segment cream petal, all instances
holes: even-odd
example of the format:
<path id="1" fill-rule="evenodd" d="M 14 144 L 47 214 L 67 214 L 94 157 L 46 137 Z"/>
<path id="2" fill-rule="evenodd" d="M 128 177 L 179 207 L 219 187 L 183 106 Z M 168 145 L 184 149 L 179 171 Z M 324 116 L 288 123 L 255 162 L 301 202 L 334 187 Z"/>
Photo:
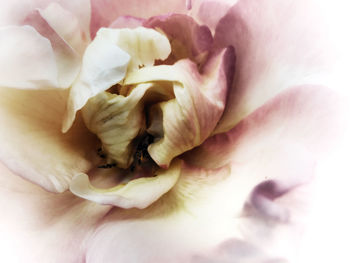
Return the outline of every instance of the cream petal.
<path id="1" fill-rule="evenodd" d="M 107 89 L 120 81 L 124 78 L 130 58 L 128 54 L 112 43 L 105 40 L 97 36 L 91 44 L 87 48 L 84 55 L 81 71 L 77 79 L 71 88 L 67 104 L 67 107 L 62 129 L 63 132 L 68 131 L 72 124 L 75 118 L 76 112 L 82 108 L 90 98 Z"/>
<path id="2" fill-rule="evenodd" d="M 156 59 L 164 59 L 170 54 L 170 45 L 166 37 L 153 30 L 140 27 L 135 29 L 110 29 L 104 28 L 99 31 L 93 41 L 88 47 L 84 55 L 82 68 L 77 80 L 72 86 L 67 106 L 66 116 L 63 125 L 63 131 L 67 131 L 71 126 L 74 120 L 75 113 L 85 105 L 88 99 L 107 89 L 121 81 L 127 72 L 137 69 L 141 66 L 147 66 L 152 65 Z"/>
<path id="3" fill-rule="evenodd" d="M 0 158 L 3 163 L 15 173 L 41 186 L 49 191 L 56 192 L 62 192 L 67 189 L 72 176 L 77 172 L 87 172 L 94 163 L 94 158 L 98 158 L 95 152 L 97 145 L 95 137 L 85 128 L 81 118 L 70 132 L 66 134 L 60 133 L 61 119 L 64 111 L 67 94 L 67 90 L 21 90 L 6 88 L 0 88 L 0 116 L 2 125 L 0 127 L 1 141 Z"/>
<path id="4" fill-rule="evenodd" d="M 99 189 L 94 187 L 90 184 L 88 176 L 85 174 L 79 174 L 74 177 L 70 185 L 70 191 L 76 195 L 91 201 L 101 204 L 107 204 L 125 208 L 133 208 L 133 207 L 141 209 L 145 208 L 160 198 L 164 194 L 170 190 L 176 183 L 180 175 L 181 167 L 181 161 L 178 160 L 173 162 L 169 169 L 165 170 L 159 170 L 156 172 L 154 177 L 144 177 L 132 180 L 124 185 L 124 184 L 108 189 Z"/>
<path id="5" fill-rule="evenodd" d="M 130 55 L 130 63 L 128 68 L 128 72 L 134 71 L 140 67 L 138 66 L 152 66 L 156 59 L 164 60 L 168 57 L 171 51 L 171 47 L 168 39 L 163 35 L 154 30 L 149 29 L 142 27 L 138 27 L 133 29 L 112 29 L 104 28 L 99 31 L 97 35 L 107 39 L 112 42 L 120 48 Z"/>
<path id="6" fill-rule="evenodd" d="M 172 66 L 165 65 L 140 69 L 140 70 L 128 75 L 125 80 L 125 84 L 130 84 L 147 82 L 152 81 L 165 81 L 172 82 L 174 93 L 176 98 L 158 104 L 159 109 L 163 112 L 158 117 L 162 118 L 163 126 L 163 138 L 156 138 L 155 142 L 149 146 L 148 151 L 155 162 L 162 167 L 167 167 L 174 157 L 201 144 L 211 134 L 222 114 L 224 106 L 228 84 L 233 73 L 234 55 L 233 50 L 229 48 L 216 55 L 209 61 L 204 69 L 202 74 L 199 74 L 196 65 L 188 60 L 182 60 Z"/>
<path id="7" fill-rule="evenodd" d="M 128 96 L 113 94 L 107 92 L 103 92 L 90 99 L 86 105 L 82 110 L 83 117 L 88 129 L 98 136 L 102 144 L 104 153 L 106 153 L 111 162 L 116 162 L 118 167 L 123 168 L 128 168 L 133 160 L 132 154 L 134 146 L 132 142 L 135 138 L 145 126 L 143 104 L 140 102 L 147 90 L 153 86 L 149 82 L 135 87 Z"/>
<path id="8" fill-rule="evenodd" d="M 9 26 L 0 28 L 0 86 L 5 87 L 11 87 L 27 89 L 41 89 L 54 88 L 58 87 L 57 77 L 58 78 L 57 67 L 53 50 L 49 41 L 38 33 L 35 29 L 30 26 Z"/>

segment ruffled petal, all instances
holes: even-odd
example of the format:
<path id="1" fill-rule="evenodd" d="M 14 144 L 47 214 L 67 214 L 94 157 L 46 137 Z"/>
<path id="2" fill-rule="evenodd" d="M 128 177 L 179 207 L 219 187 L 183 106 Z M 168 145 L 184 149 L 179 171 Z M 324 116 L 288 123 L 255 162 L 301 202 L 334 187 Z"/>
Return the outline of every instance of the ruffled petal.
<path id="1" fill-rule="evenodd" d="M 248 115 L 282 90 L 291 86 L 307 84 L 322 84 L 327 83 L 332 65 L 332 57 L 333 49 L 330 45 L 324 19 L 318 5 L 312 1 L 270 1 L 242 0 L 232 7 L 224 18 L 218 24 L 214 38 L 215 46 L 220 47 L 231 45 L 235 47 L 237 55 L 237 69 L 233 85 L 229 94 L 222 120 L 216 130 L 217 133 L 227 131 Z"/>
<path id="2" fill-rule="evenodd" d="M 78 78 L 71 88 L 67 108 L 66 115 L 63 125 L 63 132 L 67 131 L 71 126 L 74 120 L 76 112 L 82 108 L 90 98 L 118 83 L 124 79 L 125 74 L 139 68 L 139 66 L 148 66 L 153 65 L 155 59 L 165 59 L 170 52 L 170 46 L 166 37 L 153 30 L 144 28 L 130 29 L 110 29 L 104 28 L 99 31 L 96 37 L 86 50 L 84 55 L 82 68 Z"/>
<path id="3" fill-rule="evenodd" d="M 158 107 L 153 111 L 162 113 L 155 116 L 151 122 L 162 123 L 162 127 L 156 133 L 156 141 L 148 147 L 148 151 L 155 162 L 162 167 L 167 167 L 174 157 L 202 143 L 211 133 L 221 116 L 224 106 L 228 84 L 233 71 L 234 57 L 233 49 L 228 48 L 215 56 L 214 55 L 203 70 L 203 74 L 199 74 L 197 66 L 188 60 L 182 60 L 172 66 L 164 65 L 140 69 L 140 70 L 128 75 L 125 80 L 124 85 L 154 81 L 163 81 L 172 82 L 175 98 L 168 101 L 162 102 L 152 107 Z"/>
<path id="4" fill-rule="evenodd" d="M 54 90 L 50 91 L 17 90 L 5 88 L 0 88 L 0 116 L 2 124 L 0 128 L 1 138 L 0 160 L 14 172 L 19 175 L 41 186 L 47 190 L 54 192 L 62 192 L 66 190 L 73 175 L 77 172 L 87 172 L 93 164 L 95 156 L 96 140 L 85 127 L 81 119 L 77 121 L 77 125 L 67 134 L 61 134 L 60 129 L 61 123 L 67 97 L 67 91 Z"/>
<path id="5" fill-rule="evenodd" d="M 85 174 L 79 174 L 74 177 L 70 185 L 70 191 L 76 195 L 91 201 L 101 204 L 105 204 L 117 206 L 123 208 L 137 208 L 142 209 L 147 207 L 158 199 L 172 188 L 176 183 L 179 177 L 181 169 L 181 161 L 178 160 L 173 162 L 169 169 L 165 170 L 158 170 L 153 177 L 144 177 L 132 180 L 125 184 L 121 184 L 109 189 L 99 189 L 94 187 L 90 184 L 88 176 Z"/>
<path id="6" fill-rule="evenodd" d="M 169 12 L 178 13 L 182 13 L 186 12 L 186 0 L 173 1 L 151 0 L 133 0 L 126 2 L 117 1 L 109 0 L 94 0 L 90 2 L 92 7 L 91 28 L 91 33 L 92 37 L 94 37 L 99 28 L 108 26 L 115 20 L 119 17 L 122 16 L 128 15 L 141 18 L 146 18 L 157 15 L 162 14 L 171 13 Z"/>
<path id="7" fill-rule="evenodd" d="M 32 89 L 55 88 L 58 86 L 57 77 L 57 67 L 53 50 L 49 41 L 43 37 L 33 28 L 29 26 L 8 26 L 0 29 L 0 86 L 5 87 L 11 87 L 27 89 Z"/>

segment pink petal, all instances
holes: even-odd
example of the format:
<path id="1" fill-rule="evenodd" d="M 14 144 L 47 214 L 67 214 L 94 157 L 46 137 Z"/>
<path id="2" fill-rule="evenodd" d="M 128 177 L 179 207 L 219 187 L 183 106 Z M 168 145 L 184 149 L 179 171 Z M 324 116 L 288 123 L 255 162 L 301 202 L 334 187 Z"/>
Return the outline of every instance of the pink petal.
<path id="1" fill-rule="evenodd" d="M 67 189 L 70 181 L 76 172 L 86 172 L 93 165 L 92 161 L 96 157 L 95 148 L 96 142 L 94 137 L 88 132 L 81 119 L 73 128 L 72 131 L 66 134 L 62 134 L 60 130 L 67 97 L 67 91 L 30 91 L 9 89 L 1 88 L 0 102 L 1 106 L 0 111 L 1 125 L 0 130 L 1 138 L 0 160 L 15 173 L 43 187 L 47 190 L 55 192 L 61 192 Z"/>
<path id="2" fill-rule="evenodd" d="M 120 28 L 118 29 L 125 28 L 135 28 L 141 26 L 145 20 L 145 19 L 135 17 L 131 16 L 119 16 L 117 19 L 112 22 L 109 26 L 111 28 Z"/>
<path id="3" fill-rule="evenodd" d="M 226 133 L 216 135 L 210 138 L 198 148 L 187 154 L 185 158 L 190 163 L 201 167 L 214 168 L 220 167 L 229 163 L 240 163 L 249 161 L 253 156 L 257 156 L 261 150 L 266 145 L 279 145 L 287 142 L 292 144 L 301 145 L 307 149 L 311 154 L 318 158 L 326 154 L 334 145 L 342 132 L 343 128 L 344 115 L 341 111 L 341 99 L 332 91 L 320 86 L 301 86 L 287 89 L 248 116 L 232 129 Z"/>
<path id="4" fill-rule="evenodd" d="M 201 26 L 192 18 L 186 15 L 180 14 L 172 14 L 170 15 L 158 16 L 150 18 L 143 23 L 143 26 L 153 28 L 157 30 L 160 30 L 165 33 L 171 43 L 176 41 L 176 45 L 179 45 L 179 43 L 185 48 L 188 54 L 187 54 L 186 58 L 189 58 L 194 61 L 202 59 L 206 55 L 208 55 L 208 53 L 212 47 L 213 39 L 210 31 L 207 26 Z M 173 53 L 177 49 L 173 47 Z M 181 59 L 181 57 L 177 59 Z"/>
<path id="5" fill-rule="evenodd" d="M 125 1 L 103 0 L 91 0 L 91 5 L 92 9 L 91 34 L 93 38 L 100 27 L 106 27 L 110 25 L 116 19 L 121 16 L 128 16 L 126 15 L 142 18 L 146 18 L 157 15 L 169 13 L 182 13 L 186 12 L 186 0 L 169 1 L 155 0 L 135 0 Z"/>
<path id="6" fill-rule="evenodd" d="M 332 66 L 331 56 L 333 51 L 329 43 L 328 35 L 325 31 L 324 20 L 318 6 L 310 1 L 272 1 L 242 0 L 232 7 L 227 14 L 219 23 L 217 27 L 214 40 L 217 47 L 234 46 L 237 54 L 237 68 L 233 85 L 229 95 L 224 115 L 217 129 L 217 133 L 229 130 L 242 119 L 287 87 L 305 84 L 322 84 L 326 81 Z"/>
<path id="7" fill-rule="evenodd" d="M 232 6 L 238 1 L 236 0 L 204 0 L 198 1 L 194 1 L 194 5 L 190 13 L 193 16 L 198 19 L 201 23 L 207 25 L 211 30 L 215 30 L 216 26 L 221 18 L 227 13 L 231 6 Z"/>

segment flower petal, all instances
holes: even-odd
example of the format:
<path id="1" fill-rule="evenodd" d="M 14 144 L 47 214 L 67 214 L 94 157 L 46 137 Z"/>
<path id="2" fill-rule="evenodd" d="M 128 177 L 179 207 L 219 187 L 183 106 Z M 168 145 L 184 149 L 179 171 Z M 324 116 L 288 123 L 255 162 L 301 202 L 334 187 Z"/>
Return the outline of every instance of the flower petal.
<path id="1" fill-rule="evenodd" d="M 209 136 L 216 125 L 222 113 L 225 101 L 227 88 L 233 70 L 234 56 L 233 49 L 228 48 L 215 56 L 214 55 L 203 70 L 203 74 L 199 74 L 197 66 L 188 60 L 182 60 L 171 66 L 164 65 L 140 69 L 140 70 L 128 75 L 125 80 L 125 84 L 132 84 L 153 81 L 165 81 L 172 82 L 174 93 L 176 98 L 157 104 L 158 110 L 163 113 L 153 120 L 156 123 L 163 122 L 162 131 L 157 134 L 156 142 L 149 146 L 148 151 L 155 162 L 162 167 L 167 167 L 174 157 L 200 144 Z"/>
<path id="2" fill-rule="evenodd" d="M 58 4 L 54 2 L 50 4 L 44 9 L 39 9 L 40 14 L 57 34 L 71 47 L 82 57 L 84 51 L 86 47 L 90 41 L 89 27 L 81 25 L 86 21 L 79 21 L 79 18 L 74 15 L 74 14 L 63 8 Z M 86 12 L 90 12 L 87 9 Z"/>
<path id="3" fill-rule="evenodd" d="M 0 24 L 5 25 L 29 25 L 35 28 L 42 36 L 47 38 L 50 42 L 55 55 L 57 71 L 57 86 L 61 88 L 66 88 L 71 84 L 78 74 L 80 63 L 80 57 L 86 46 L 89 41 L 90 6 L 88 0 L 81 0 L 70 3 L 72 1 L 60 1 L 60 3 L 49 1 L 32 1 L 20 2 L 14 1 L 3 1 L 1 4 L 1 10 L 6 10 L 11 17 L 4 16 Z M 27 45 L 27 40 L 25 45 L 21 44 L 20 47 Z M 17 53 L 11 53 L 12 56 Z M 42 60 L 41 56 L 38 60 Z"/>
<path id="4" fill-rule="evenodd" d="M 329 44 L 328 35 L 325 29 L 323 16 L 316 1 L 294 1 L 288 0 L 282 2 L 265 0 L 261 1 L 253 0 L 242 0 L 232 7 L 224 18 L 218 24 L 214 39 L 215 45 L 220 48 L 229 45 L 235 46 L 237 56 L 237 70 L 232 88 L 230 92 L 223 117 L 215 133 L 227 131 L 248 115 L 282 90 L 291 86 L 307 84 L 322 84 L 327 83 L 332 65 L 332 57 L 333 49 Z"/>
<path id="5" fill-rule="evenodd" d="M 93 233 L 96 225 L 110 210 L 112 206 L 102 206 L 74 196 L 70 191 L 60 194 L 56 194 L 50 193 L 14 174 L 1 164 L 0 169 L 0 204 L 3 214 L 0 219 L 0 228 L 1 236 L 0 240 L 1 250 L 1 260 L 7 262 L 81 262 L 84 260 L 85 248 L 84 241 L 86 237 Z"/>
<path id="6" fill-rule="evenodd" d="M 27 89 L 31 89 L 54 88 L 58 86 L 57 79 L 57 67 L 53 51 L 50 42 L 39 34 L 35 29 L 29 26 L 8 26 L 0 29 L 0 86 L 5 87 L 11 87 Z"/>
<path id="7" fill-rule="evenodd" d="M 98 136 L 101 141 L 103 147 L 103 151 L 108 157 L 107 162 L 116 162 L 117 166 L 124 169 L 128 168 L 133 160 L 134 148 L 135 146 L 131 143 L 144 127 L 145 126 L 143 103 L 140 102 L 147 90 L 153 86 L 149 83 L 144 83 L 135 87 L 128 96 L 113 94 L 107 92 L 103 92 L 90 99 L 86 105 L 82 110 L 84 120 L 89 130 Z"/>
<path id="8" fill-rule="evenodd" d="M 130 29 L 109 29 L 105 28 L 100 30 L 94 40 L 88 47 L 84 55 L 82 68 L 79 77 L 70 90 L 70 94 L 67 106 L 66 116 L 63 125 L 63 132 L 67 131 L 71 126 L 74 120 L 76 112 L 82 108 L 90 98 L 118 83 L 123 79 L 126 73 L 136 69 L 140 66 L 146 66 L 153 65 L 155 59 L 165 59 L 170 52 L 170 46 L 166 37 L 153 30 L 144 28 Z"/>
<path id="9" fill-rule="evenodd" d="M 70 191 L 76 195 L 91 201 L 101 204 L 107 204 L 125 208 L 131 208 L 135 207 L 141 209 L 145 208 L 160 198 L 164 194 L 170 190 L 176 183 L 179 177 L 181 169 L 181 161 L 176 161 L 166 170 L 160 170 L 156 172 L 154 177 L 144 177 L 132 180 L 126 184 L 122 184 L 108 189 L 99 189 L 94 187 L 90 184 L 88 176 L 85 174 L 79 174 L 74 177 L 70 185 Z"/>
<path id="10" fill-rule="evenodd" d="M 99 29 L 99 28 L 108 26 L 116 19 L 121 16 L 130 15 L 136 17 L 142 18 L 146 18 L 157 15 L 171 12 L 178 13 L 182 13 L 186 12 L 186 0 L 173 1 L 151 0 L 131 0 L 127 2 L 116 1 L 110 0 L 92 0 L 91 3 L 92 8 L 91 27 L 91 35 L 94 36 Z"/>
<path id="11" fill-rule="evenodd" d="M 0 116 L 2 124 L 0 128 L 1 140 L 0 158 L 2 162 L 14 172 L 19 175 L 43 187 L 47 190 L 55 192 L 62 192 L 67 189 L 71 178 L 76 172 L 88 171 L 93 164 L 94 155 L 92 150 L 96 149 L 96 141 L 84 126 L 81 120 L 77 121 L 77 125 L 67 134 L 60 133 L 61 120 L 64 110 L 67 97 L 67 91 L 61 90 L 42 91 L 36 90 L 19 90 L 4 88 L 0 88 Z"/>
<path id="12" fill-rule="evenodd" d="M 198 148 L 186 154 L 185 158 L 190 164 L 213 169 L 231 163 L 239 163 L 247 161 L 259 152 L 262 145 L 271 145 L 289 142 L 304 145 L 313 155 L 321 157 L 329 151 L 337 141 L 343 129 L 344 115 L 341 110 L 343 102 L 337 94 L 326 88 L 318 86 L 301 86 L 290 88 L 282 92 L 277 96 L 248 116 L 235 127 L 226 133 L 218 134 L 210 138 Z"/>
<path id="13" fill-rule="evenodd" d="M 156 29 L 166 34 L 172 46 L 172 54 L 176 61 L 185 58 L 189 58 L 199 64 L 204 61 L 212 47 L 213 39 L 210 31 L 208 27 L 204 25 L 200 26 L 194 19 L 189 16 L 181 14 L 169 14 L 171 15 L 156 16 L 144 21 L 143 26 Z"/>

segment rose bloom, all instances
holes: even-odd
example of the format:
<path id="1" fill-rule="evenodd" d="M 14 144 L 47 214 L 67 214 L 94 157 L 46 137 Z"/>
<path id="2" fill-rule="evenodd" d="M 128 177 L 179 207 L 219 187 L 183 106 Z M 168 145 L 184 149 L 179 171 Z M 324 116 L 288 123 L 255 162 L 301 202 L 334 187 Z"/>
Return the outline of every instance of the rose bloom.
<path id="1" fill-rule="evenodd" d="M 238 262 L 295 262 L 298 258 L 298 249 L 308 222 L 315 184 L 324 164 L 339 143 L 344 130 L 341 96 L 327 85 L 331 83 L 335 55 L 325 27 L 321 10 L 312 1 L 282 1 L 262 0 L 218 1 L 99 0 L 21 1 L 1 1 L 0 55 L 1 177 L 0 191 L 2 215 L 0 221 L 1 256 L 8 262 Z"/>

